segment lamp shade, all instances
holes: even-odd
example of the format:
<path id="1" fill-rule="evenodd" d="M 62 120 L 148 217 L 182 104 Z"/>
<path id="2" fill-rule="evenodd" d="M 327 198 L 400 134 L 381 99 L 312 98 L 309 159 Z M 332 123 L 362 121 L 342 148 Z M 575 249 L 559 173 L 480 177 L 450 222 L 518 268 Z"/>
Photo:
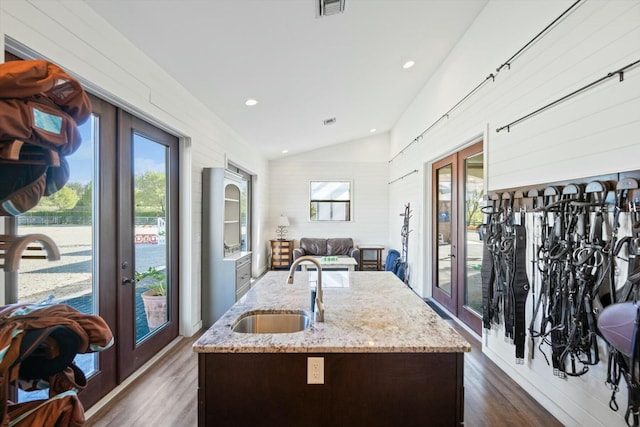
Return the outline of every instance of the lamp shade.
<path id="1" fill-rule="evenodd" d="M 278 219 L 277 226 L 282 227 L 287 227 L 290 225 L 289 220 L 287 216 L 281 215 Z"/>

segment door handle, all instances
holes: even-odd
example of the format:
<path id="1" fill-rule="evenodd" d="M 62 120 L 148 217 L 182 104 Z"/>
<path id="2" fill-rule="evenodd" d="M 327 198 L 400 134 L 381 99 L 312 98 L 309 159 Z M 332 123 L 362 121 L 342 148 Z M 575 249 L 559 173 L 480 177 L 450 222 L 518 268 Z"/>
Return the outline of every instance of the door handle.
<path id="1" fill-rule="evenodd" d="M 130 284 L 135 283 L 135 279 L 124 277 L 122 280 L 122 286 L 124 286 Z M 121 267 L 122 270 L 125 270 L 129 268 L 129 264 L 127 261 L 123 261 L 125 262 L 122 262 Z"/>

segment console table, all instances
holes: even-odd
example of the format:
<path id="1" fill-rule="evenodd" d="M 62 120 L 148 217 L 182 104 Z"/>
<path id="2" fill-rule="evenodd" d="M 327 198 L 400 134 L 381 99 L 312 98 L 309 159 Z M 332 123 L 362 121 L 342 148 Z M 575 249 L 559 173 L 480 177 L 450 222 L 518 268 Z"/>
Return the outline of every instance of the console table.
<path id="1" fill-rule="evenodd" d="M 360 245 L 358 247 L 360 251 L 360 258 L 359 262 L 360 270 L 373 270 L 382 271 L 382 253 L 384 249 L 384 246 L 374 245 Z"/>

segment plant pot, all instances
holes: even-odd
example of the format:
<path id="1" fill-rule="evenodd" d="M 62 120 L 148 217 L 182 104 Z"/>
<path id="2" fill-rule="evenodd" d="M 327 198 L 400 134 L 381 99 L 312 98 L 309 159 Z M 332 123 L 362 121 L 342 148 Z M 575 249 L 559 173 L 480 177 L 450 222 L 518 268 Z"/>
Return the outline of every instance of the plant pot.
<path id="1" fill-rule="evenodd" d="M 143 301 L 146 316 L 149 329 L 152 330 L 167 322 L 167 297 L 155 295 L 151 289 L 141 294 Z"/>

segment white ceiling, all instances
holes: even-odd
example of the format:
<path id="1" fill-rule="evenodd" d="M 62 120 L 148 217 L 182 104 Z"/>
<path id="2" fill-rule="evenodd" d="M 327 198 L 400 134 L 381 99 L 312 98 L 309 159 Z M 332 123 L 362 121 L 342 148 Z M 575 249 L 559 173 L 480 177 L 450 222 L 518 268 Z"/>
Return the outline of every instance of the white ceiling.
<path id="1" fill-rule="evenodd" d="M 344 13 L 316 19 L 316 0 L 84 0 L 95 10 L 206 105 L 246 141 L 269 158 L 279 158 L 285 148 L 291 154 L 368 136 L 374 127 L 378 133 L 389 131 L 486 4 L 488 0 L 347 0 Z M 244 103 L 249 98 L 258 99 L 258 105 L 248 108 Z M 417 64 L 406 71 L 402 66 L 409 59 Z M 325 126 L 323 120 L 336 117 L 336 124 Z"/>

